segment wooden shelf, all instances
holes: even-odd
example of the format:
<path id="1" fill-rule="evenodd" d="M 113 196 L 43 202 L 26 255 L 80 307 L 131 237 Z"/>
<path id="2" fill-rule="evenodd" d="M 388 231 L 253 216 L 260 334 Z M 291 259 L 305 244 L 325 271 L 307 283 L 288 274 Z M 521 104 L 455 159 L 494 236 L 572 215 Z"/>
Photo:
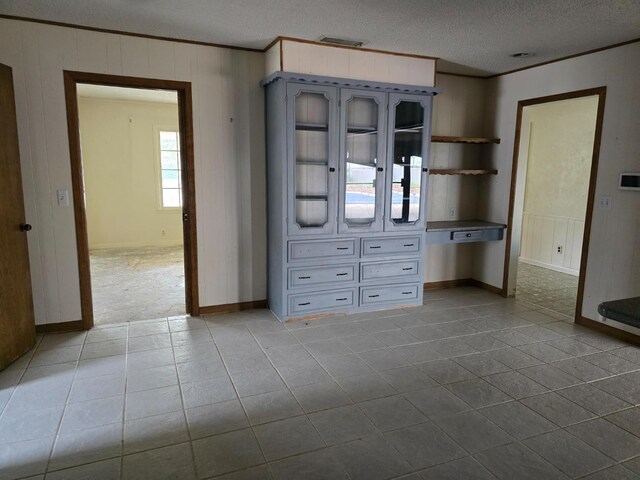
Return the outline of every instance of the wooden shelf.
<path id="1" fill-rule="evenodd" d="M 498 173 L 497 169 L 430 169 L 430 174 L 433 175 L 495 175 Z"/>
<path id="2" fill-rule="evenodd" d="M 455 143 L 478 144 L 500 144 L 500 138 L 471 137 L 451 136 L 442 136 L 432 135 L 431 140 L 432 143 Z"/>

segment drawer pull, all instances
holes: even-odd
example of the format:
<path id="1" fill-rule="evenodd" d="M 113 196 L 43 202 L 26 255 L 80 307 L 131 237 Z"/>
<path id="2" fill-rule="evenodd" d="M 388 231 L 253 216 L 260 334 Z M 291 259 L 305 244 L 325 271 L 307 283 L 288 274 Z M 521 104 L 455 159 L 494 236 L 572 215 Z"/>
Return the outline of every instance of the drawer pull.
<path id="1" fill-rule="evenodd" d="M 472 236 L 472 234 L 471 233 L 467 233 L 466 236 L 468 238 Z"/>
<path id="2" fill-rule="evenodd" d="M 409 267 L 401 269 L 404 271 L 408 271 L 413 270 L 413 267 Z"/>
<path id="3" fill-rule="evenodd" d="M 345 298 L 339 298 L 335 300 L 337 301 L 345 301 L 347 300 L 346 296 Z"/>
<path id="4" fill-rule="evenodd" d="M 340 273 L 336 274 L 336 276 L 346 276 L 349 274 L 347 273 Z"/>
<path id="5" fill-rule="evenodd" d="M 298 279 L 309 279 L 312 277 L 308 276 L 299 276 Z"/>
<path id="6" fill-rule="evenodd" d="M 410 244 L 405 244 L 402 246 L 407 247 L 411 247 L 415 245 L 412 243 Z"/>
<path id="7" fill-rule="evenodd" d="M 337 250 L 349 250 L 349 247 L 337 247 Z"/>
<path id="8" fill-rule="evenodd" d="M 310 302 L 307 302 L 303 303 L 298 303 L 298 306 L 303 306 L 310 305 Z"/>
<path id="9" fill-rule="evenodd" d="M 370 295 L 367 297 L 371 298 L 375 298 L 381 296 L 378 294 L 374 295 Z"/>
<path id="10" fill-rule="evenodd" d="M 368 248 L 373 249 L 379 249 L 382 247 L 380 246 L 371 246 Z"/>
<path id="11" fill-rule="evenodd" d="M 403 296 L 404 295 L 412 294 L 414 292 L 409 291 L 407 292 L 402 292 Z"/>

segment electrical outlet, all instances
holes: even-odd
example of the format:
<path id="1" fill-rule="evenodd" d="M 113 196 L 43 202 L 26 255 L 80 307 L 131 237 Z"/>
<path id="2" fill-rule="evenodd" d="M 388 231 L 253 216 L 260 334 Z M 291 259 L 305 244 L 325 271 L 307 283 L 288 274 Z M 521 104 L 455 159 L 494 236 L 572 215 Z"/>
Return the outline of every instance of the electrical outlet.
<path id="1" fill-rule="evenodd" d="M 599 198 L 599 209 L 608 210 L 611 208 L 611 201 L 610 197 L 606 196 L 603 196 Z"/>
<path id="2" fill-rule="evenodd" d="M 449 217 L 451 218 L 455 218 L 456 216 L 456 210 L 455 208 L 451 208 L 449 213 Z"/>
<path id="3" fill-rule="evenodd" d="M 558 245 L 557 248 L 557 252 L 558 254 L 562 254 L 563 250 L 563 246 L 562 245 Z"/>

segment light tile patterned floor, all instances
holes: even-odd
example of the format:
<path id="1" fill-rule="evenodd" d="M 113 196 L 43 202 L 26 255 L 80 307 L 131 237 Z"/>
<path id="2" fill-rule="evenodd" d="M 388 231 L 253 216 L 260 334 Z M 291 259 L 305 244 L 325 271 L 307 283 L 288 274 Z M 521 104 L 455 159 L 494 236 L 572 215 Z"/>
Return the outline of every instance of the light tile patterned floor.
<path id="1" fill-rule="evenodd" d="M 575 314 L 578 283 L 578 277 L 525 263 L 519 261 L 516 292 L 517 298 L 549 309 L 568 316 L 574 318 Z"/>
<path id="2" fill-rule="evenodd" d="M 168 247 L 148 247 L 120 249 L 104 249 L 92 250 L 90 258 L 91 266 L 92 294 L 94 313 L 94 322 L 99 325 L 135 321 L 185 314 L 184 254 L 182 246 L 170 246 Z"/>
<path id="3" fill-rule="evenodd" d="M 553 479 L 557 478 L 630 479 L 640 476 L 640 349 L 558 319 L 558 315 L 519 300 L 505 299 L 471 287 L 427 293 L 424 307 L 338 317 L 281 325 L 265 309 L 205 318 L 178 317 L 97 328 L 89 332 L 43 336 L 36 349 L 0 374 L 0 478 L 94 479 L 352 479 Z"/>

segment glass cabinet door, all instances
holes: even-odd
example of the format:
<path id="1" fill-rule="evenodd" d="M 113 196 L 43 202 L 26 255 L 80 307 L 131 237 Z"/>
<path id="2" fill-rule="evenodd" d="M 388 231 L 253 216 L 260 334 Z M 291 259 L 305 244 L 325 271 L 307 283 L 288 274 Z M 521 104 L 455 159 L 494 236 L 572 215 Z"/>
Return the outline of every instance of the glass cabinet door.
<path id="1" fill-rule="evenodd" d="M 289 222 L 289 234 L 330 233 L 335 232 L 336 178 L 336 155 L 335 136 L 337 112 L 336 105 L 337 89 L 333 87 L 289 84 L 287 94 L 287 104 L 289 128 L 289 151 L 291 157 L 289 163 L 289 186 L 293 186 L 288 216 Z"/>
<path id="2" fill-rule="evenodd" d="M 424 204 L 426 196 L 428 155 L 429 150 L 430 114 L 431 97 L 427 96 L 397 94 L 393 93 L 389 95 L 389 125 L 388 166 L 385 230 L 425 229 L 425 219 Z"/>
<path id="3" fill-rule="evenodd" d="M 340 122 L 341 127 L 340 150 L 340 176 L 339 231 L 381 231 L 384 191 L 384 160 L 386 93 L 380 92 L 364 92 L 360 90 L 341 89 Z"/>

